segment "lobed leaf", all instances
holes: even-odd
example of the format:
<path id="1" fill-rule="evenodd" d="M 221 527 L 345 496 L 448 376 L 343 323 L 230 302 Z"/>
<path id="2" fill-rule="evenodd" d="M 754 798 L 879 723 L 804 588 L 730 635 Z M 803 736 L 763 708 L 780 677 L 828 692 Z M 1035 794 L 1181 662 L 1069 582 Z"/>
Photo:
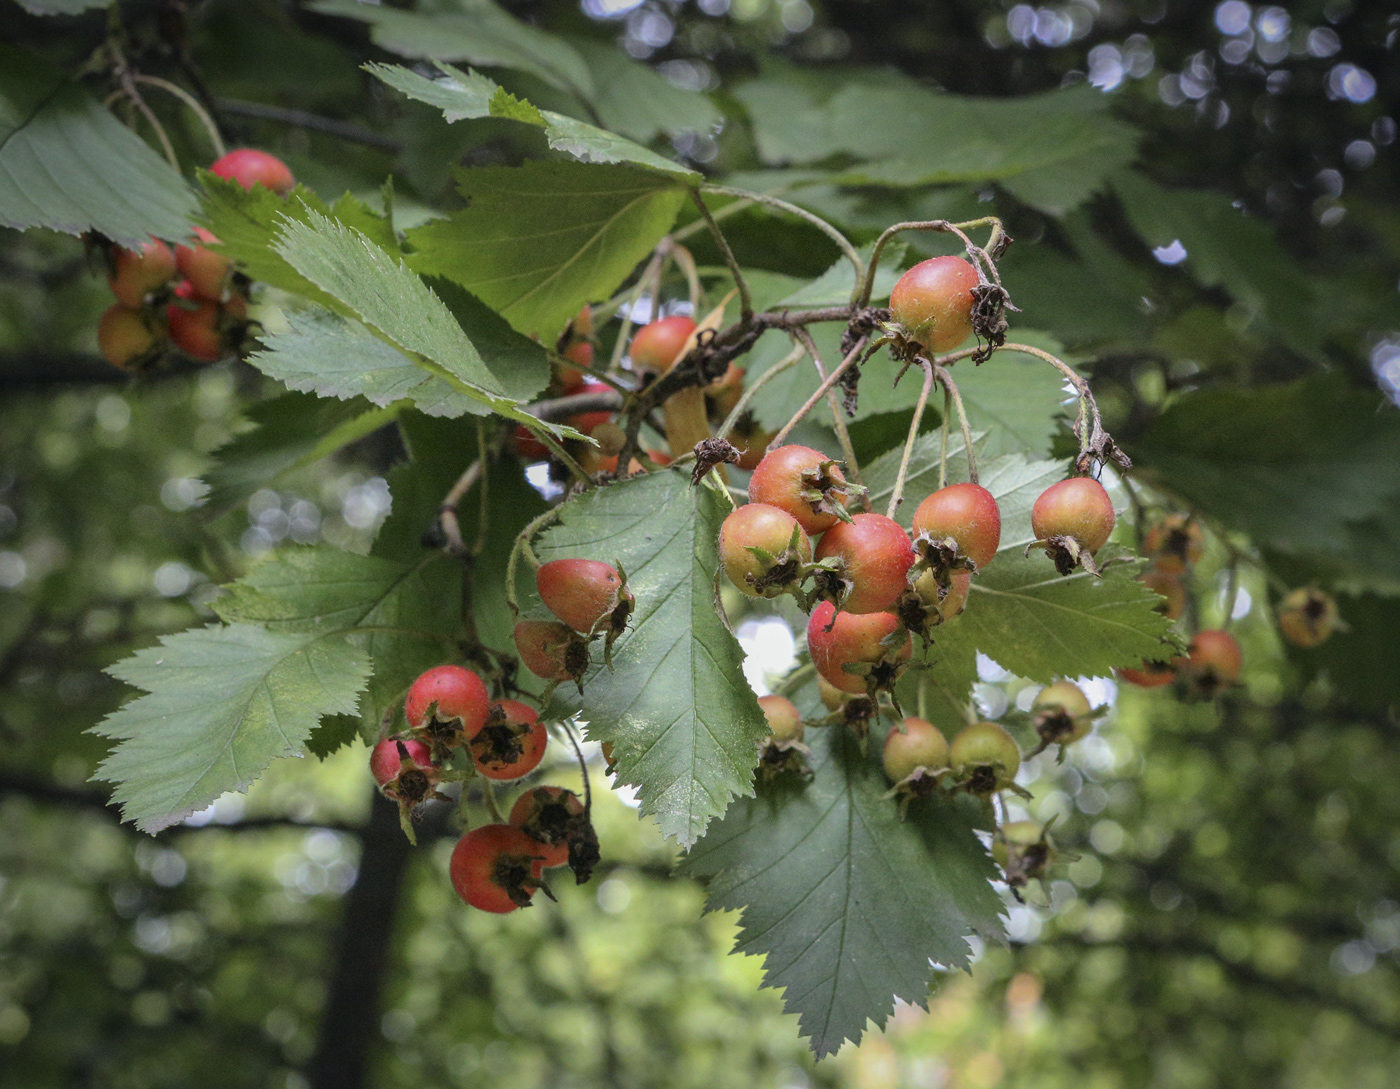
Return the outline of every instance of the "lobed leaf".
<path id="1" fill-rule="evenodd" d="M 152 834 L 205 807 L 226 791 L 246 789 L 275 758 L 299 754 L 322 715 L 353 713 L 369 675 L 369 659 L 345 637 L 312 632 L 270 631 L 246 623 L 225 627 L 211 626 L 162 637 L 160 646 L 145 649 L 109 668 L 110 674 L 148 693 L 117 709 L 94 728 L 94 732 L 120 742 L 98 770 L 96 778 L 117 784 L 113 797 L 121 805 L 124 818 Z"/>
<path id="2" fill-rule="evenodd" d="M 691 850 L 680 866 L 683 872 L 707 881 L 709 909 L 742 909 L 736 952 L 765 956 L 764 985 L 783 989 L 785 1009 L 799 1013 L 799 1026 L 819 1058 L 861 1038 L 868 1019 L 881 1023 L 893 1012 L 895 999 L 926 1007 L 934 963 L 951 969 L 970 965 L 969 935 L 1000 939 L 1002 902 L 990 884 L 997 872 L 975 832 L 985 819 L 975 804 L 929 799 L 911 805 L 908 820 L 901 821 L 879 763 L 882 736 L 875 730 L 866 751 L 843 726 L 809 730 L 811 781 L 788 777 L 760 787 L 757 797 L 737 801 Z"/>
<path id="3" fill-rule="evenodd" d="M 629 164 L 692 184 L 700 180 L 699 174 L 609 131 L 554 111 L 540 110 L 528 102 L 509 94 L 488 78 L 474 72 L 464 73 L 448 65 L 437 65 L 442 77 L 432 80 L 398 66 L 368 64 L 367 71 L 412 98 L 440 108 L 448 122 L 491 117 L 524 123 L 543 129 L 550 147 L 564 152 L 584 162 Z"/>
<path id="4" fill-rule="evenodd" d="M 469 206 L 446 219 L 436 220 L 408 233 L 415 252 L 409 263 L 418 272 L 454 280 L 503 316 L 518 331 L 551 343 L 585 303 L 608 297 L 652 250 L 673 224 L 685 192 L 671 180 L 627 167 L 553 161 L 461 171 L 459 188 Z"/>
<path id="5" fill-rule="evenodd" d="M 561 507 L 561 522 L 545 532 L 536 551 L 542 561 L 579 555 L 622 564 L 637 602 L 631 628 L 613 647 L 613 669 L 599 665 L 587 678 L 580 708 L 590 739 L 613 743 L 619 781 L 639 787 L 643 814 L 654 815 L 663 832 L 688 847 L 735 796 L 751 794 L 758 740 L 767 734 L 766 721 L 742 674 L 743 652 L 718 612 L 715 590 L 718 528 L 732 507 L 724 494 L 708 486 L 691 489 L 686 473 L 663 471 L 587 492 Z"/>

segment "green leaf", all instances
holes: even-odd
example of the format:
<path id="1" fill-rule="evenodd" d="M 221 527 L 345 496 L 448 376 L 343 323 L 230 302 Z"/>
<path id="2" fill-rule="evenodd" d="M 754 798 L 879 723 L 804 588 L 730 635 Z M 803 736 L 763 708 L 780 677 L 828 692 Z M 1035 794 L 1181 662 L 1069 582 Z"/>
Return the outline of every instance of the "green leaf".
<path id="1" fill-rule="evenodd" d="M 335 402 L 299 393 L 291 393 L 252 406 L 245 414 L 255 427 L 238 435 L 217 451 L 214 465 L 202 476 L 211 487 L 207 508 L 221 514 L 262 487 L 273 486 L 287 474 L 328 455 L 394 421 L 403 405 L 374 408 L 364 401 Z"/>
<path id="2" fill-rule="evenodd" d="M 382 711 L 399 700 L 415 674 L 456 654 L 456 638 L 460 631 L 460 565 L 446 562 L 441 553 L 429 552 L 409 563 L 345 552 L 328 546 L 289 548 L 257 566 L 216 601 L 216 609 L 224 620 L 257 624 L 271 631 L 337 632 L 370 656 L 374 668 L 361 706 L 360 731 L 367 741 L 377 739 Z"/>
<path id="3" fill-rule="evenodd" d="M 354 228 L 347 227 L 309 210 L 307 222 L 286 221 L 276 249 L 298 272 L 353 310 L 364 323 L 405 352 L 417 367 L 484 407 L 501 415 L 540 427 L 539 421 L 522 410 L 490 370 L 447 306 L 417 275 Z M 381 373 L 366 381 L 380 397 L 392 382 Z M 323 343 L 315 354 L 304 352 L 304 365 L 325 364 Z M 371 358 L 371 372 L 386 370 L 386 357 Z M 436 399 L 436 385 L 427 397 L 440 412 L 448 408 Z M 578 435 L 569 428 L 543 424 L 556 434 Z M 465 408 L 464 400 L 451 406 L 453 410 Z"/>
<path id="4" fill-rule="evenodd" d="M 939 430 L 920 434 L 916 440 L 907 468 L 902 502 L 894 518 L 907 529 L 911 526 L 913 513 L 920 501 L 939 487 L 939 469 L 942 453 L 943 433 Z M 882 513 L 886 510 L 893 491 L 903 453 L 903 443 L 862 468 L 873 509 Z M 967 479 L 967 462 L 962 435 L 955 422 L 951 421 L 947 444 L 947 483 L 956 483 Z M 973 440 L 975 445 L 981 436 L 974 433 Z"/>
<path id="5" fill-rule="evenodd" d="M 369 23 L 374 44 L 402 57 L 464 62 L 485 67 L 507 68 L 528 73 L 561 90 L 570 91 L 591 102 L 596 89 L 590 70 L 569 43 L 538 29 L 520 22 L 487 0 L 464 0 L 451 11 L 429 13 L 413 12 L 378 5 L 372 6 L 353 0 L 319 0 L 308 7 L 323 14 L 339 15 Z"/>
<path id="6" fill-rule="evenodd" d="M 143 650 L 110 668 L 111 675 L 148 692 L 107 716 L 93 731 L 120 743 L 99 769 L 96 778 L 118 784 L 114 793 L 125 818 L 152 834 L 209 805 L 225 791 L 246 789 L 275 758 L 299 754 L 321 715 L 353 713 L 369 672 L 368 658 L 344 638 L 311 633 L 275 632 L 243 624 L 226 627 L 212 626 L 163 637 L 160 646 Z"/>
<path id="7" fill-rule="evenodd" d="M 1108 98 L 1087 87 L 1013 98 L 991 99 L 937 93 L 906 77 L 883 71 L 842 72 L 839 78 L 776 68 L 738 90 L 737 95 L 749 110 L 760 155 L 768 163 L 815 163 L 837 156 L 853 156 L 866 164 L 837 170 L 831 181 L 844 185 L 912 186 L 997 180 L 1026 203 L 1058 215 L 1082 203 L 1103 185 L 1109 174 L 1134 160 L 1138 131 L 1107 115 Z"/>
<path id="8" fill-rule="evenodd" d="M 593 72 L 597 92 L 592 104 L 603 127 L 634 140 L 647 142 L 662 134 L 673 135 L 684 132 L 708 133 L 723 121 L 723 114 L 704 94 L 677 87 L 647 64 L 634 60 L 615 45 L 580 39 L 572 43 Z"/>
<path id="9" fill-rule="evenodd" d="M 622 563 L 637 603 L 630 631 L 614 645 L 612 671 L 601 666 L 588 676 L 581 704 L 590 739 L 613 743 L 619 781 L 639 787 L 643 814 L 654 815 L 663 832 L 688 847 L 735 796 L 751 794 L 758 740 L 767 733 L 765 719 L 742 674 L 743 651 L 718 614 L 716 601 L 717 541 L 720 524 L 732 508 L 725 495 L 707 486 L 691 489 L 686 473 L 665 471 L 586 492 L 561 508 L 561 522 L 546 532 L 536 550 L 541 560 L 581 556 Z"/>
<path id="10" fill-rule="evenodd" d="M 1400 581 L 1400 551 L 1388 546 L 1400 541 L 1400 421 L 1378 392 L 1350 388 L 1344 376 L 1335 373 L 1279 386 L 1205 391 L 1182 396 L 1157 419 L 1148 434 L 1133 445 L 1133 456 L 1154 479 L 1225 525 L 1245 532 L 1257 543 L 1292 555 L 1327 554 L 1335 578 L 1339 567 L 1353 574 Z"/>
<path id="11" fill-rule="evenodd" d="M 447 219 L 434 221 L 408 233 L 417 252 L 409 260 L 415 271 L 452 279 L 504 316 L 516 330 L 551 343 L 584 304 L 608 297 L 671 228 L 685 192 L 665 178 L 624 167 L 564 162 L 533 162 L 517 168 L 495 167 L 460 172 L 460 187 L 470 205 Z"/>
<path id="12" fill-rule="evenodd" d="M 528 102 L 509 94 L 489 79 L 475 72 L 463 72 L 445 64 L 437 66 L 443 77 L 432 80 L 398 66 L 368 64 L 366 70 L 410 97 L 442 109 L 447 122 L 492 117 L 524 123 L 544 129 L 550 147 L 589 163 L 627 163 L 692 184 L 700 182 L 700 175 L 627 139 L 587 123 L 553 111 L 540 110 Z"/>
<path id="13" fill-rule="evenodd" d="M 988 436 L 980 452 L 985 457 L 1019 451 L 1041 458 L 1050 455 L 1052 439 L 1065 415 L 1065 381 L 1058 371 L 1040 359 L 1025 354 L 1000 349 L 990 360 L 979 366 L 967 361 L 955 366 L 952 374 L 964 402 L 972 429 Z M 1012 339 L 1046 350 L 1064 359 L 1064 348 L 1051 338 L 1028 331 L 1016 330 Z M 935 389 L 933 397 L 941 405 L 941 393 Z"/>
<path id="14" fill-rule="evenodd" d="M 7 46 L 0 46 L 0 225 L 21 229 L 41 227 L 75 235 L 94 229 L 121 244 L 136 245 L 153 235 L 173 240 L 188 237 L 197 207 L 194 195 L 179 174 L 137 136 L 58 71 L 41 60 Z"/>
<path id="15" fill-rule="evenodd" d="M 773 305 L 770 309 L 817 307 L 848 304 L 855 289 L 855 271 L 850 262 L 842 257 L 818 278 Z M 901 275 L 900 266 L 907 248 L 903 243 L 894 243 L 886 246 L 882 252 L 871 294 L 871 304 L 888 298 L 890 291 Z M 867 264 L 874 247 L 872 242 L 858 251 L 863 261 Z"/>
<path id="16" fill-rule="evenodd" d="M 932 974 L 930 963 L 965 968 L 970 962 L 969 934 L 1000 939 L 1002 902 L 989 883 L 997 873 L 975 831 L 980 822 L 976 805 L 928 799 L 910 806 L 909 819 L 901 821 L 879 764 L 880 738 L 873 735 L 865 755 L 849 730 L 835 727 L 808 732 L 813 778 L 807 783 L 794 777 L 763 786 L 755 799 L 736 802 L 692 849 L 681 869 L 707 881 L 710 909 L 743 909 L 736 951 L 765 956 L 764 985 L 785 990 L 785 1009 L 799 1013 L 799 1026 L 819 1058 L 862 1036 L 867 1020 L 886 1021 L 897 999 L 926 1007 Z"/>
<path id="17" fill-rule="evenodd" d="M 367 206 L 351 197 L 342 197 L 332 208 L 304 186 L 299 186 L 286 199 L 259 185 L 247 190 L 237 183 L 203 171 L 200 178 L 204 189 L 203 208 L 207 225 L 220 241 L 214 248 L 238 262 L 241 269 L 254 280 L 307 298 L 333 309 L 343 309 L 339 301 L 296 271 L 272 245 L 287 219 L 307 223 L 313 214 L 335 220 L 360 232 L 390 254 L 398 255 L 400 247 L 386 218 L 375 215 Z"/>
<path id="18" fill-rule="evenodd" d="M 1166 247 L 1178 241 L 1188 253 L 1182 265 L 1205 287 L 1221 286 L 1256 319 L 1298 349 L 1315 352 L 1319 348 L 1322 325 L 1317 319 L 1311 288 L 1304 274 L 1284 250 L 1270 226 L 1235 207 L 1227 193 L 1199 190 L 1169 190 L 1133 170 L 1115 173 L 1112 184 L 1135 228 L 1150 247 Z"/>

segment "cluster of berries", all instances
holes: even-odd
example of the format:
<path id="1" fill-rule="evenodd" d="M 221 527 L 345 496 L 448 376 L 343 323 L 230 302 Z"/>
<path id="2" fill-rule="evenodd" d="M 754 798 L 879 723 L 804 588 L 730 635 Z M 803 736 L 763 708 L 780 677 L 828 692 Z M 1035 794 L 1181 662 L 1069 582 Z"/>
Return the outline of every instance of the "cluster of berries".
<path id="1" fill-rule="evenodd" d="M 818 450 L 789 444 L 768 452 L 755 469 L 749 482 L 749 500 L 726 517 L 719 534 L 719 554 L 730 581 L 744 594 L 761 598 L 792 594 L 810 613 L 806 644 L 820 678 L 841 692 L 874 698 L 891 691 L 912 656 L 912 634 L 928 640 L 932 629 L 957 617 L 965 609 L 973 576 L 994 559 L 1001 539 L 1001 516 L 994 496 L 975 482 L 949 485 L 924 498 L 914 513 L 912 536 L 890 517 L 870 512 L 848 514 L 845 504 L 859 490 L 846 480 L 838 463 Z M 1089 566 L 1114 527 L 1112 502 L 1099 482 L 1078 476 L 1053 485 L 1037 499 L 1031 515 L 1037 542 L 1065 573 L 1078 564 Z"/>
<path id="2" fill-rule="evenodd" d="M 169 345 L 200 361 L 215 361 L 242 343 L 247 327 L 247 281 L 235 273 L 232 260 L 206 247 L 219 241 L 203 227 L 196 227 L 193 239 L 172 248 L 154 237 L 134 250 L 108 244 L 104 249 L 110 288 L 118 301 L 101 316 L 98 328 L 98 346 L 109 363 L 124 370 L 142 373 L 157 361 Z M 272 155 L 253 149 L 237 149 L 215 161 L 209 172 L 238 182 L 246 188 L 261 184 L 285 196 L 296 184 L 288 167 Z"/>
<path id="3" fill-rule="evenodd" d="M 883 769 L 892 786 L 888 796 L 897 797 L 902 813 L 912 801 L 941 791 L 970 793 L 985 798 L 1006 789 L 1024 794 L 1014 783 L 1023 758 L 1016 740 L 1001 724 L 983 720 L 964 727 L 950 742 L 936 726 L 920 717 L 904 716 L 886 734 L 882 754 Z M 1052 745 L 1063 747 L 1086 736 L 1106 708 L 1093 708 L 1084 692 L 1072 682 L 1060 681 L 1043 688 L 1033 700 L 1028 718 L 1039 740 L 1032 757 Z M 766 779 L 786 770 L 803 770 L 805 724 L 796 706 L 783 695 L 768 695 L 759 699 L 771 732 L 761 745 L 761 773 Z M 1044 828 L 1030 821 L 1004 823 L 994 839 L 994 855 L 1003 867 L 1008 883 L 1013 890 L 1044 874 L 1053 854 Z M 823 704 L 834 714 L 816 725 L 851 722 L 851 704 L 866 702 L 854 718 L 867 723 L 875 708 L 868 697 L 847 694 L 819 678 Z"/>
<path id="4" fill-rule="evenodd" d="M 370 769 L 384 795 L 398 804 L 405 833 L 413 840 L 412 817 L 415 810 L 429 799 L 448 800 L 438 787 L 478 776 L 497 781 L 518 781 L 539 766 L 549 741 L 546 727 L 533 707 L 512 699 L 492 700 L 482 677 L 464 667 L 448 664 L 431 668 L 416 679 L 406 695 L 405 706 L 406 732 L 380 741 L 371 752 Z M 586 803 L 572 791 L 553 786 L 537 786 L 519 795 L 506 822 L 481 826 L 464 834 L 454 849 L 449 872 L 456 891 L 469 904 L 498 914 L 529 905 L 536 889 L 548 890 L 542 872 L 548 868 L 569 864 L 580 883 L 587 880 L 600 854 Z M 470 764 L 454 769 L 453 762 L 459 751 L 470 757 Z"/>
<path id="5" fill-rule="evenodd" d="M 561 559 L 542 564 L 536 572 L 536 585 L 541 600 L 557 620 L 521 619 L 515 625 L 514 638 L 521 662 L 538 677 L 554 682 L 573 680 L 582 691 L 582 679 L 591 663 L 590 643 L 601 638 L 607 658 L 614 642 L 624 632 L 635 605 L 635 598 L 627 586 L 625 575 L 620 569 L 600 561 L 584 559 Z"/>

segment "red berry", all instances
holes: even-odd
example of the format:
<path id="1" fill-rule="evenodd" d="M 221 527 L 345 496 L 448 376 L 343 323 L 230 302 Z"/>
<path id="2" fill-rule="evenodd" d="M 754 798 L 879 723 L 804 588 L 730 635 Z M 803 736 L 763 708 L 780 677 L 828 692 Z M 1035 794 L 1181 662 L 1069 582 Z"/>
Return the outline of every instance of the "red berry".
<path id="1" fill-rule="evenodd" d="M 370 758 L 370 769 L 380 787 L 386 787 L 399 776 L 402 765 L 401 745 L 413 763 L 421 767 L 427 767 L 432 763 L 428 746 L 415 739 L 399 739 L 389 738 L 381 741 L 373 748 Z"/>
<path id="2" fill-rule="evenodd" d="M 589 662 L 588 644 L 567 625 L 557 622 L 538 620 L 521 620 L 514 627 L 514 638 L 521 661 L 532 672 L 543 679 L 552 680 L 579 679 L 586 672 Z"/>
<path id="3" fill-rule="evenodd" d="M 898 620 L 891 613 L 881 612 L 858 615 L 836 611 L 831 602 L 820 602 L 811 614 L 808 630 L 808 646 L 814 666 L 820 675 L 836 688 L 846 693 L 863 694 L 868 691 L 867 677 L 875 687 L 888 688 L 903 670 L 904 664 L 912 655 L 912 645 L 907 633 L 901 632 Z M 859 672 L 849 672 L 843 666 L 864 667 Z M 883 641 L 893 637 L 893 644 L 887 646 Z"/>
<path id="4" fill-rule="evenodd" d="M 1186 602 L 1186 592 L 1179 577 L 1159 568 L 1152 568 L 1141 574 L 1140 580 L 1163 598 L 1162 602 L 1155 608 L 1169 619 L 1176 620 L 1183 614 Z"/>
<path id="5" fill-rule="evenodd" d="M 1013 784 L 1020 765 L 1020 751 L 1015 741 L 1005 729 L 998 724 L 984 721 L 965 727 L 954 739 L 949 748 L 949 764 L 968 792 L 985 796 Z"/>
<path id="6" fill-rule="evenodd" d="M 278 158 L 260 150 L 243 148 L 232 150 L 214 162 L 209 168 L 210 172 L 218 176 L 238 182 L 244 189 L 250 189 L 255 185 L 262 185 L 281 196 L 286 196 L 295 187 L 295 180 L 289 168 Z"/>
<path id="7" fill-rule="evenodd" d="M 935 726 L 923 719 L 915 717 L 906 717 L 903 721 L 903 732 L 899 729 L 891 729 L 885 739 L 883 750 L 883 764 L 885 772 L 891 782 L 898 783 L 906 779 L 919 767 L 935 772 L 948 766 L 949 745 L 945 737 Z"/>
<path id="8" fill-rule="evenodd" d="M 482 728 L 468 743 L 478 770 L 488 778 L 495 780 L 516 780 L 529 773 L 540 763 L 547 745 L 547 731 L 536 710 L 518 701 L 506 699 L 493 704 Z"/>
<path id="9" fill-rule="evenodd" d="M 1038 540 L 1061 536 L 1072 537 L 1091 553 L 1096 552 L 1107 542 L 1115 523 L 1115 516 L 1111 500 L 1106 490 L 1098 481 L 1088 477 L 1072 477 L 1050 486 L 1037 499 L 1032 509 L 1032 528 Z"/>
<path id="10" fill-rule="evenodd" d="M 594 347 L 590 342 L 580 341 L 569 346 L 561 352 L 564 358 L 578 365 L 572 367 L 556 363 L 555 372 L 559 383 L 565 393 L 583 392 L 581 388 L 585 380 L 585 368 L 592 367 L 594 360 Z"/>
<path id="11" fill-rule="evenodd" d="M 737 508 L 727 516 L 721 528 L 718 540 L 719 555 L 730 581 L 745 594 L 757 597 L 777 596 L 796 585 L 800 566 L 812 560 L 811 540 L 792 515 L 771 505 L 760 503 L 748 503 Z M 759 548 L 774 558 L 767 561 L 751 552 L 750 548 Z M 796 533 L 795 554 L 783 559 Z"/>
<path id="12" fill-rule="evenodd" d="M 814 553 L 817 561 L 839 557 L 843 566 L 842 578 L 851 584 L 840 606 L 847 612 L 861 614 L 881 611 L 891 607 L 907 587 L 907 572 L 914 562 L 915 556 L 909 537 L 897 523 L 883 515 L 872 513 L 859 513 L 848 523 L 838 522 L 822 536 Z"/>
<path id="13" fill-rule="evenodd" d="M 121 369 L 127 369 L 144 357 L 153 354 L 160 340 L 159 335 L 149 327 L 142 312 L 118 304 L 111 307 L 103 314 L 98 326 L 97 337 L 100 350 L 109 363 Z"/>
<path id="14" fill-rule="evenodd" d="M 507 913 L 529 905 L 543 867 L 541 845 L 520 829 L 507 824 L 483 825 L 461 837 L 453 851 L 450 864 L 450 875 L 454 888 L 464 901 L 474 907 L 493 913 Z"/>
<path id="15" fill-rule="evenodd" d="M 979 281 L 976 269 L 969 262 L 954 256 L 942 256 L 923 261 L 904 273 L 889 295 L 893 319 L 904 326 L 912 338 L 931 352 L 949 351 L 962 343 L 972 332 L 973 289 Z"/>
<path id="16" fill-rule="evenodd" d="M 925 498 L 916 510 L 913 519 L 914 534 L 926 533 L 936 542 L 950 537 L 956 542 L 959 555 L 971 559 L 978 569 L 985 567 L 995 556 L 1000 542 L 1001 522 L 999 507 L 991 493 L 977 484 L 959 483 L 941 489 Z"/>
<path id="17" fill-rule="evenodd" d="M 411 685 L 405 700 L 405 717 L 410 728 L 420 737 L 429 742 L 436 754 L 444 755 L 453 748 L 467 743 L 481 730 L 486 721 L 490 705 L 490 697 L 485 684 L 477 674 L 463 667 L 451 664 L 434 667 L 421 674 Z"/>
<path id="18" fill-rule="evenodd" d="M 122 305 L 132 308 L 140 307 L 148 295 L 165 287 L 176 275 L 176 257 L 168 245 L 159 239 L 152 238 L 134 251 L 119 247 L 114 248 L 112 257 L 113 269 L 109 284 L 113 293 Z"/>
<path id="19" fill-rule="evenodd" d="M 1174 662 L 1144 661 L 1141 668 L 1122 668 L 1117 671 L 1119 678 L 1138 687 L 1147 688 L 1155 688 L 1171 684 L 1177 676 L 1177 670 Z"/>
<path id="20" fill-rule="evenodd" d="M 670 369 L 679 358 L 689 338 L 697 326 L 689 316 L 673 315 L 650 323 L 638 330 L 632 341 L 629 352 L 634 368 L 664 372 Z"/>
<path id="21" fill-rule="evenodd" d="M 839 520 L 836 511 L 846 498 L 845 478 L 835 463 L 820 451 L 800 445 L 787 445 L 767 453 L 752 472 L 748 492 L 750 501 L 775 506 L 791 514 L 810 536 L 827 530 Z"/>
<path id="22" fill-rule="evenodd" d="M 167 306 L 167 318 L 171 340 L 179 348 L 194 358 L 205 361 L 215 361 L 225 353 L 225 341 L 220 327 L 221 309 L 217 303 L 197 298 L 188 282 L 183 280 L 174 291 L 178 299 Z"/>
<path id="23" fill-rule="evenodd" d="M 1341 626 L 1341 618 L 1335 601 L 1331 595 L 1315 588 L 1301 587 L 1290 592 L 1280 601 L 1276 615 L 1280 631 L 1287 641 L 1301 648 L 1312 648 L 1327 640 Z"/>
<path id="24" fill-rule="evenodd" d="M 604 618 L 615 617 L 619 607 L 624 607 L 623 626 L 630 613 L 633 599 L 616 568 L 604 562 L 586 559 L 562 559 L 544 563 L 536 573 L 537 588 L 541 599 L 554 615 L 578 632 L 589 634 Z"/>
<path id="25" fill-rule="evenodd" d="M 179 273 L 187 281 L 194 296 L 203 299 L 216 302 L 222 301 L 234 263 L 229 258 L 199 245 L 189 246 L 183 244 L 176 247 L 175 258 Z M 201 242 L 217 243 L 218 239 L 204 227 L 195 227 L 195 235 Z"/>
<path id="26" fill-rule="evenodd" d="M 1243 666 L 1242 650 L 1233 635 L 1221 629 L 1211 629 L 1198 632 L 1191 642 L 1188 654 L 1180 669 L 1194 692 L 1205 697 L 1213 697 L 1223 689 L 1234 685 L 1239 679 Z"/>
<path id="27" fill-rule="evenodd" d="M 550 456 L 550 449 L 534 435 L 524 424 L 517 426 L 511 438 L 510 445 L 514 454 L 523 461 L 531 462 L 544 461 Z"/>
<path id="28" fill-rule="evenodd" d="M 517 799 L 510 812 L 509 824 L 522 830 L 539 844 L 543 867 L 548 868 L 566 864 L 569 860 L 569 837 L 586 821 L 584 805 L 575 792 L 560 787 L 544 785 L 524 791 Z"/>
<path id="29" fill-rule="evenodd" d="M 574 414 L 563 421 L 585 435 L 591 435 L 594 428 L 613 419 L 615 413 L 610 410 L 598 410 Z M 598 380 L 586 379 L 571 393 L 577 395 L 612 392 L 612 387 Z"/>
<path id="30" fill-rule="evenodd" d="M 778 741 L 801 741 L 804 733 L 804 725 L 800 712 L 792 701 L 780 695 L 767 695 L 758 698 L 758 703 L 764 714 L 768 724 L 771 736 Z"/>

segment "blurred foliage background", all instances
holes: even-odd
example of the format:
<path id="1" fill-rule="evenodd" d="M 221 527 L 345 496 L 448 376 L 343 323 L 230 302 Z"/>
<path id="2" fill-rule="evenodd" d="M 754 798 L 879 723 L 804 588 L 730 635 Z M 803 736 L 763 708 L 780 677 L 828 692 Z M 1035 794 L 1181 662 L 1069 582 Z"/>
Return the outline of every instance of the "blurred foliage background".
<path id="1" fill-rule="evenodd" d="M 1400 756 L 1396 756 L 1400 561 L 1395 509 L 1338 540 L 1328 495 L 1393 496 L 1394 454 L 1331 414 L 1350 389 L 1395 400 L 1400 387 L 1400 175 L 1395 162 L 1399 19 L 1382 5 L 1333 0 L 1278 6 L 1121 0 L 912 4 L 889 0 L 519 0 L 500 7 L 580 48 L 597 75 L 625 53 L 685 92 L 689 121 L 673 133 L 620 91 L 610 123 L 719 177 L 835 172 L 862 161 L 857 132 L 818 142 L 803 111 L 850 86 L 889 90 L 879 138 L 898 144 L 900 96 L 919 86 L 995 98 L 1075 87 L 1140 132 L 1140 181 L 1109 197 L 968 183 L 905 187 L 809 180 L 801 201 L 864 238 L 893 220 L 996 207 L 1018 240 L 1003 268 L 1029 324 L 1058 336 L 1091 372 L 1115 434 L 1171 492 L 1190 471 L 1149 455 L 1192 433 L 1197 467 L 1268 466 L 1285 483 L 1250 507 L 1223 491 L 1195 493 L 1217 533 L 1198 575 L 1198 611 L 1218 622 L 1231 550 L 1251 549 L 1290 584 L 1316 579 L 1338 593 L 1351 631 L 1320 652 L 1284 651 L 1267 612 L 1278 587 L 1250 566 L 1240 622 L 1248 683 L 1214 706 L 1098 683 L 1114 712 L 1062 765 L 1037 761 L 1033 815 L 1050 819 L 1065 855 L 1047 888 L 1008 902 L 1012 944 L 984 950 L 972 975 L 946 978 L 925 1011 L 902 1006 L 885 1030 L 815 1065 L 752 959 L 729 957 L 734 918 L 704 914 L 702 889 L 669 874 L 674 852 L 616 796 L 598 799 L 605 870 L 554 907 L 498 918 L 464 913 L 443 878 L 451 840 L 440 819 L 410 852 L 388 804 L 372 798 L 362 747 L 277 768 L 252 788 L 153 838 L 121 825 L 90 778 L 106 746 L 85 731 L 128 694 L 101 668 L 204 616 L 214 588 L 284 541 L 363 549 L 392 504 L 386 475 L 402 450 L 386 432 L 256 490 L 224 478 L 224 508 L 201 507 L 213 453 L 245 432 L 269 383 L 232 363 L 133 383 L 95 356 L 95 322 L 109 299 L 77 240 L 41 232 L 0 234 L 0 1076 L 14 1086 L 668 1086 L 1389 1086 L 1400 1064 Z M 214 1 L 117 5 L 145 68 L 199 89 L 234 142 L 272 149 L 322 195 L 374 195 L 392 173 L 401 228 L 449 202 L 452 165 L 518 161 L 527 138 L 501 121 L 451 127 L 358 71 L 365 59 L 394 59 L 386 34 L 330 12 L 355 5 Z M 832 255 L 816 233 L 746 212 L 727 223 L 742 261 L 797 277 L 819 275 Z M 41 16 L 2 0 L 0 39 L 75 66 L 103 40 L 109 12 Z M 1170 416 L 1190 395 L 1215 396 L 1253 438 L 1234 447 Z M 1345 381 L 1297 395 L 1320 434 L 1294 429 L 1292 408 L 1249 391 L 1326 372 Z M 152 98 L 185 164 L 207 161 L 201 133 L 175 102 Z M 561 112 L 579 112 L 567 93 L 521 71 L 493 72 L 507 86 Z M 992 710 L 1025 696 L 1025 685 L 985 662 L 978 698 Z M 1232 202 L 1273 233 L 1251 234 L 1223 218 Z M 1153 186 L 1209 191 L 1217 200 L 1163 200 Z"/>

